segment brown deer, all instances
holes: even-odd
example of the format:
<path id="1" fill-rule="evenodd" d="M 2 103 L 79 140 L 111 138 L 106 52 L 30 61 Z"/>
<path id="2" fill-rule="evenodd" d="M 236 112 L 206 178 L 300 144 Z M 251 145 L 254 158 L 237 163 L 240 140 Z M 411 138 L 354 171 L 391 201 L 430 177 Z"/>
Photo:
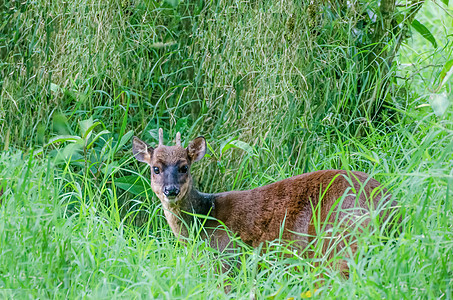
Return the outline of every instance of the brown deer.
<path id="1" fill-rule="evenodd" d="M 311 242 L 321 228 L 326 232 L 333 228 L 333 224 L 341 222 L 346 227 L 357 226 L 362 228 L 370 222 L 369 213 L 386 205 L 391 204 L 386 189 L 376 180 L 361 172 L 349 172 L 341 170 L 329 170 L 317 171 L 288 178 L 268 185 L 245 191 L 232 191 L 214 194 L 201 193 L 194 188 L 190 171 L 191 165 L 205 156 L 207 147 L 204 137 L 198 137 L 189 143 L 187 148 L 181 147 L 181 135 L 177 133 L 175 146 L 164 146 L 162 129 L 159 129 L 159 144 L 155 149 L 135 136 L 133 140 L 133 153 L 136 159 L 151 166 L 151 187 L 161 201 L 167 221 L 176 236 L 188 237 L 188 231 L 184 223 L 191 224 L 193 220 L 193 214 L 212 216 L 205 221 L 204 228 L 212 246 L 222 251 L 231 247 L 230 234 L 225 230 L 219 229 L 221 222 L 231 231 L 239 236 L 246 244 L 256 247 L 263 243 L 281 238 L 285 241 L 294 241 L 294 246 L 302 250 Z M 347 262 L 343 261 L 338 263 L 341 271 L 348 272 Z M 335 247 L 344 248 L 344 242 L 339 242 Z M 326 251 L 330 245 L 326 244 L 322 251 Z M 385 219 L 384 212 L 379 215 Z M 355 247 L 350 248 L 355 252 Z"/>

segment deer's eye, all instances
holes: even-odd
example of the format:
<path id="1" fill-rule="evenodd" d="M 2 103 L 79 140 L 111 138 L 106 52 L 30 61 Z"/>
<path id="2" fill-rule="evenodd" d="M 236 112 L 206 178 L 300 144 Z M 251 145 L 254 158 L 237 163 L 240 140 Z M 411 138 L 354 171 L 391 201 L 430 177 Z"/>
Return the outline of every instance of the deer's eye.
<path id="1" fill-rule="evenodd" d="M 155 174 L 159 174 L 160 173 L 160 169 L 157 167 L 153 167 L 153 170 Z"/>
<path id="2" fill-rule="evenodd" d="M 185 165 L 181 167 L 180 166 L 179 172 L 182 173 L 187 173 L 188 171 L 188 167 L 189 166 Z"/>

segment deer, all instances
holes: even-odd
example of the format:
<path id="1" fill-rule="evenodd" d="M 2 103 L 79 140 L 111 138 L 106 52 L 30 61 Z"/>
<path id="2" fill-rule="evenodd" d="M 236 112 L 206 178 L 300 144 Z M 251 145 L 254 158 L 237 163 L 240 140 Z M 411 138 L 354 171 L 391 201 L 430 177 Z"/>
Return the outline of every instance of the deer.
<path id="1" fill-rule="evenodd" d="M 232 245 L 230 231 L 239 237 L 245 244 L 255 247 L 275 240 L 292 241 L 292 246 L 303 252 L 319 232 L 320 228 L 326 232 L 333 228 L 334 224 L 340 222 L 348 226 L 366 227 L 370 221 L 369 217 L 372 212 L 389 205 L 396 206 L 385 187 L 365 173 L 356 171 L 334 170 L 324 170 L 305 173 L 250 190 L 232 191 L 210 194 L 201 192 L 194 188 L 190 169 L 192 164 L 203 158 L 207 150 L 205 137 L 200 136 L 191 141 L 185 149 L 181 144 L 181 134 L 177 132 L 174 146 L 165 146 L 163 142 L 163 130 L 159 128 L 159 145 L 155 148 L 134 136 L 132 150 L 134 158 L 151 166 L 151 188 L 161 201 L 165 217 L 171 229 L 176 237 L 188 237 L 189 233 L 186 224 L 193 224 L 194 215 L 208 216 L 203 224 L 205 233 L 204 237 L 209 239 L 212 247 L 222 251 L 229 249 Z M 338 263 L 339 270 L 347 274 L 348 267 L 345 259 Z M 378 214 L 384 220 L 388 217 L 383 210 Z M 334 247 L 345 248 L 345 240 Z M 329 246 L 327 243 L 322 249 L 323 253 L 327 253 Z M 226 226 L 228 230 L 220 230 L 221 226 Z M 352 254 L 357 250 L 351 245 Z"/>

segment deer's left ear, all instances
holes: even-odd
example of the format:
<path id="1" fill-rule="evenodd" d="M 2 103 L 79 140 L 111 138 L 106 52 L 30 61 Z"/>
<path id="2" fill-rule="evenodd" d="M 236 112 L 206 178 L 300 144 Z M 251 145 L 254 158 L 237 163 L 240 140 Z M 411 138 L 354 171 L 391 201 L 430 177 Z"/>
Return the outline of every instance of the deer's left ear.
<path id="1" fill-rule="evenodd" d="M 201 136 L 195 139 L 191 142 L 190 143 L 186 149 L 189 157 L 192 162 L 195 162 L 203 158 L 206 153 L 206 151 L 207 147 L 205 137 Z"/>
<path id="2" fill-rule="evenodd" d="M 133 144 L 132 151 L 135 157 L 138 161 L 143 162 L 150 164 L 151 164 L 151 160 L 153 155 L 154 148 L 153 148 L 138 138 L 134 136 L 133 139 Z"/>

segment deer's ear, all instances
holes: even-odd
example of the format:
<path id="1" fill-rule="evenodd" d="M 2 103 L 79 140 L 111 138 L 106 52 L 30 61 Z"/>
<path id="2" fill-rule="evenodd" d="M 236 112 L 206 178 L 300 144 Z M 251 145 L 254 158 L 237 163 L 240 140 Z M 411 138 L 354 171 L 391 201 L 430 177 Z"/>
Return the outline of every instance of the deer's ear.
<path id="1" fill-rule="evenodd" d="M 153 148 L 138 138 L 134 136 L 133 139 L 133 145 L 132 150 L 133 154 L 138 161 L 143 162 L 150 164 L 151 164 L 152 155 L 153 155 L 154 148 Z"/>
<path id="2" fill-rule="evenodd" d="M 190 143 L 186 149 L 190 160 L 193 162 L 195 162 L 203 158 L 206 153 L 207 145 L 206 146 L 206 141 L 204 137 L 200 136 L 195 139 L 191 142 Z"/>

